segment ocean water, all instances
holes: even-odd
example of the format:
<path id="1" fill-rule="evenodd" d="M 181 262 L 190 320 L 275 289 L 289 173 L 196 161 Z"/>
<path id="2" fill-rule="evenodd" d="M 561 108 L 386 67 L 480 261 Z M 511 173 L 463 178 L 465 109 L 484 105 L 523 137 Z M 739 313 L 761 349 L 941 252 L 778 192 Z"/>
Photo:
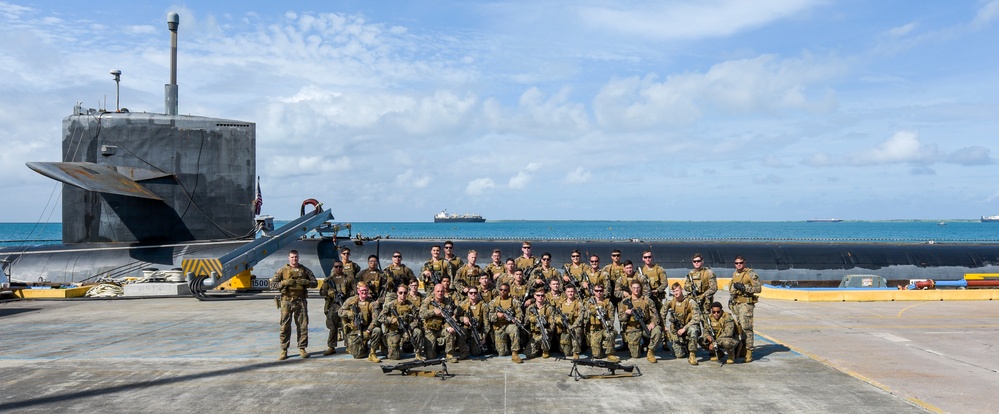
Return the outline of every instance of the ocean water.
<path id="1" fill-rule="evenodd" d="M 800 221 L 768 222 L 689 222 L 667 221 L 490 221 L 483 223 L 374 222 L 352 223 L 352 235 L 431 239 L 472 239 L 559 240 L 565 239 L 670 241 L 697 240 L 720 241 L 781 241 L 917 243 L 930 242 L 999 243 L 999 223 L 985 223 L 969 220 L 937 221 L 846 221 L 835 223 L 811 223 Z M 61 239 L 61 223 L 0 223 L 0 246 L 12 246 L 59 243 Z M 285 223 L 277 220 L 277 227 Z"/>

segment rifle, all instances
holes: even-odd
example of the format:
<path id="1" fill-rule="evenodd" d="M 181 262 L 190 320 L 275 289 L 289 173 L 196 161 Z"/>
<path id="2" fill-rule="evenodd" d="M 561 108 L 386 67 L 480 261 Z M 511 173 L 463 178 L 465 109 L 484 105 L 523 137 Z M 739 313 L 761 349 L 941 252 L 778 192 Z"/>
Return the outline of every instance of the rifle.
<path id="1" fill-rule="evenodd" d="M 440 376 L 442 381 L 447 377 L 455 376 L 448 373 L 446 361 L 444 358 L 436 358 L 438 359 L 426 360 L 418 360 L 401 363 L 393 365 L 380 365 L 381 370 L 385 373 L 389 373 L 395 370 L 401 371 L 402 375 L 409 375 L 411 369 L 416 368 L 437 365 L 442 365 L 442 371 L 433 376 Z"/>
<path id="2" fill-rule="evenodd" d="M 436 307 L 441 310 L 442 316 L 447 324 L 460 336 L 465 336 L 465 332 L 457 322 L 454 318 L 452 313 L 448 311 L 450 307 L 446 308 L 444 307 L 434 299 L 431 299 L 431 305 Z"/>
<path id="3" fill-rule="evenodd" d="M 357 331 L 363 333 L 364 329 L 366 331 L 360 309 L 358 303 L 360 302 L 358 301 L 351 306 L 351 310 L 353 314 L 353 322 Z"/>
<path id="4" fill-rule="evenodd" d="M 481 337 L 477 329 L 478 321 L 471 312 L 467 316 L 469 319 L 470 325 L 470 329 L 473 341 L 481 348 L 484 346 L 484 342 Z M 480 303 L 480 305 L 485 306 Z"/>
<path id="5" fill-rule="evenodd" d="M 620 375 L 616 374 L 617 369 L 633 374 L 630 376 L 642 376 L 640 369 L 634 365 L 623 365 L 619 363 L 602 360 L 589 359 L 579 359 L 573 360 L 573 365 L 569 375 L 573 377 L 577 381 L 581 379 L 596 377 L 601 378 L 611 378 L 626 375 Z M 589 366 L 608 369 L 607 373 L 600 375 L 583 375 L 579 373 L 577 365 Z"/>
<path id="6" fill-rule="evenodd" d="M 673 327 L 674 331 L 674 332 L 678 332 L 681 327 L 681 326 L 675 317 L 675 313 L 673 309 L 668 309 L 667 314 L 667 321 L 669 325 Z"/>
<path id="7" fill-rule="evenodd" d="M 597 303 L 595 298 L 591 297 L 592 302 L 597 309 L 598 317 L 606 330 L 611 333 L 614 333 L 613 322 L 607 318 L 607 314 L 605 309 Z"/>
<path id="8" fill-rule="evenodd" d="M 585 268 L 581 273 L 582 280 L 587 283 L 588 289 L 589 297 L 595 297 L 594 293 L 592 283 L 589 277 L 588 273 Z"/>
<path id="9" fill-rule="evenodd" d="M 569 270 L 569 265 L 564 263 L 563 268 L 565 275 L 569 280 L 568 284 L 576 288 L 577 292 L 581 289 L 578 282 Z"/>
<path id="10" fill-rule="evenodd" d="M 571 340 L 575 343 L 578 339 L 575 331 L 571 327 L 568 316 L 560 309 L 560 306 L 555 306 L 553 307 L 560 318 L 562 327 L 564 331 L 569 333 Z"/>
<path id="11" fill-rule="evenodd" d="M 643 336 L 647 337 L 651 337 L 651 333 L 645 321 L 645 317 L 644 313 L 641 309 L 633 307 L 633 302 L 631 298 L 622 301 L 629 307 L 627 308 L 633 311 L 631 315 L 641 327 Z"/>
<path id="12" fill-rule="evenodd" d="M 536 306 L 529 307 L 529 311 L 536 316 L 536 323 L 541 332 L 542 342 L 544 346 L 543 350 L 544 349 L 550 349 L 549 337 L 545 326 L 547 322 L 543 315 L 539 313 Z"/>
<path id="13" fill-rule="evenodd" d="M 397 319 L 397 325 L 401 336 L 405 332 L 409 337 L 409 341 L 414 348 L 414 352 L 419 352 L 420 347 L 418 347 L 416 339 L 411 326 L 405 319 L 401 317 L 397 310 L 396 306 L 390 306 L 390 313 Z"/>
<path id="14" fill-rule="evenodd" d="M 518 320 L 512 310 L 508 310 L 500 306 L 497 306 L 497 311 L 503 314 L 507 320 L 515 324 L 526 333 L 531 333 L 523 324 L 519 319 Z"/>
<path id="15" fill-rule="evenodd" d="M 426 269 L 430 271 L 431 275 L 431 280 L 432 286 L 436 286 L 437 284 L 441 283 L 443 277 L 442 272 L 444 269 L 444 264 L 441 265 L 442 271 L 435 271 L 434 268 L 435 260 L 434 262 L 432 258 L 427 266 L 426 264 Z"/>
<path id="16" fill-rule="evenodd" d="M 686 280 L 689 283 L 694 300 L 702 317 L 700 322 L 703 334 L 705 332 L 710 335 L 714 344 L 714 352 L 719 361 L 720 365 L 724 365 L 724 360 L 721 356 L 717 341 L 718 339 L 710 320 L 705 322 L 703 305 L 701 301 L 697 299 L 698 294 L 697 287 L 688 273 Z M 712 318 L 709 314 L 707 318 Z"/>

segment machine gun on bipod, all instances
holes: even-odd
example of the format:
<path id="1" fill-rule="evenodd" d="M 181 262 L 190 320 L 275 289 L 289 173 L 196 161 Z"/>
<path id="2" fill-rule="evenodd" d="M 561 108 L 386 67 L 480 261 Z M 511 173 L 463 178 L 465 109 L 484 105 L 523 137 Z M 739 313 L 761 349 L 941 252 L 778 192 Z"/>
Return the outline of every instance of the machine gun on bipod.
<path id="1" fill-rule="evenodd" d="M 544 316 L 538 311 L 536 306 L 531 306 L 529 309 L 530 312 L 535 315 L 536 324 L 541 332 L 541 339 L 545 349 L 551 349 L 549 338 L 546 327 L 547 322 Z"/>
<path id="2" fill-rule="evenodd" d="M 573 377 L 577 382 L 581 379 L 600 378 L 610 378 L 637 377 L 642 375 L 639 368 L 634 365 L 623 365 L 619 363 L 602 360 L 589 359 L 577 359 L 572 361 L 573 365 L 568 376 Z M 607 373 L 594 375 L 584 375 L 579 372 L 578 365 L 608 369 Z M 628 374 L 617 374 L 618 370 L 630 373 Z"/>
<path id="3" fill-rule="evenodd" d="M 631 316 L 635 318 L 635 320 L 641 327 L 643 336 L 647 337 L 651 337 L 651 333 L 649 329 L 645 320 L 645 316 L 643 311 L 639 308 L 635 308 L 633 305 L 632 299 L 628 298 L 623 301 L 632 312 Z"/>
<path id="4" fill-rule="evenodd" d="M 452 377 L 456 375 L 450 374 L 447 369 L 446 358 L 436 358 L 438 359 L 424 360 L 418 360 L 401 363 L 393 365 L 380 365 L 381 370 L 385 373 L 389 373 L 396 370 L 400 371 L 403 376 L 412 374 L 410 373 L 427 374 L 424 372 L 416 372 L 412 371 L 414 368 L 427 367 L 427 366 L 442 365 L 442 371 L 431 371 L 434 377 L 440 377 L 442 381 L 447 377 Z"/>

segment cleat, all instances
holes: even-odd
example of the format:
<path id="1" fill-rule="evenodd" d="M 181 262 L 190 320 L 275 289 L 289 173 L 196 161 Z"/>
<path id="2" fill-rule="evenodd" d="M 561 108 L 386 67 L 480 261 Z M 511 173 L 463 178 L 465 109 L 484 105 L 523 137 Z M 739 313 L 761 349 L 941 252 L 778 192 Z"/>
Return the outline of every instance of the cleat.
<path id="1" fill-rule="evenodd" d="M 656 363 L 658 362 L 656 357 L 653 351 L 651 350 L 650 350 L 647 355 L 647 360 L 651 363 Z"/>
<path id="2" fill-rule="evenodd" d="M 515 363 L 523 363 L 523 362 L 519 355 L 517 354 L 512 354 L 511 361 Z"/>
<path id="3" fill-rule="evenodd" d="M 287 357 L 287 350 L 282 350 L 278 358 L 278 360 L 285 360 Z"/>
<path id="4" fill-rule="evenodd" d="M 752 355 L 752 349 L 748 349 L 746 350 L 745 359 L 745 363 L 748 363 L 752 361 L 753 360 Z"/>
<path id="5" fill-rule="evenodd" d="M 329 348 L 327 348 L 323 353 L 324 356 L 328 356 L 331 355 L 336 354 L 336 349 L 331 347 Z"/>
<path id="6" fill-rule="evenodd" d="M 694 354 L 690 354 L 688 360 L 688 361 L 690 364 L 691 365 L 698 365 L 698 362 L 695 355 Z"/>
<path id="7" fill-rule="evenodd" d="M 381 360 L 374 352 L 371 352 L 368 357 L 368 360 L 372 362 L 378 363 L 382 361 Z"/>
<path id="8" fill-rule="evenodd" d="M 608 361 L 614 363 L 620 362 L 621 361 L 620 358 L 615 355 L 609 355 L 607 358 Z"/>
<path id="9" fill-rule="evenodd" d="M 300 349 L 299 353 L 301 358 L 305 359 L 310 357 L 310 355 L 306 350 L 305 348 L 300 348 Z"/>

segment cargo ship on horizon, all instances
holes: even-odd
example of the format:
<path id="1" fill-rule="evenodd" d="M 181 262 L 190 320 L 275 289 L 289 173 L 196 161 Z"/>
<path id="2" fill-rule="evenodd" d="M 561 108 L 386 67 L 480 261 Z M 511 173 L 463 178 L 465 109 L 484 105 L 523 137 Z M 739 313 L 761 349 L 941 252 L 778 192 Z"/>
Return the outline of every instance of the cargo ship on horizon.
<path id="1" fill-rule="evenodd" d="M 467 213 L 462 215 L 454 214 L 448 214 L 445 209 L 434 216 L 434 223 L 441 223 L 462 222 L 467 223 L 479 223 L 487 221 L 480 215 Z"/>

